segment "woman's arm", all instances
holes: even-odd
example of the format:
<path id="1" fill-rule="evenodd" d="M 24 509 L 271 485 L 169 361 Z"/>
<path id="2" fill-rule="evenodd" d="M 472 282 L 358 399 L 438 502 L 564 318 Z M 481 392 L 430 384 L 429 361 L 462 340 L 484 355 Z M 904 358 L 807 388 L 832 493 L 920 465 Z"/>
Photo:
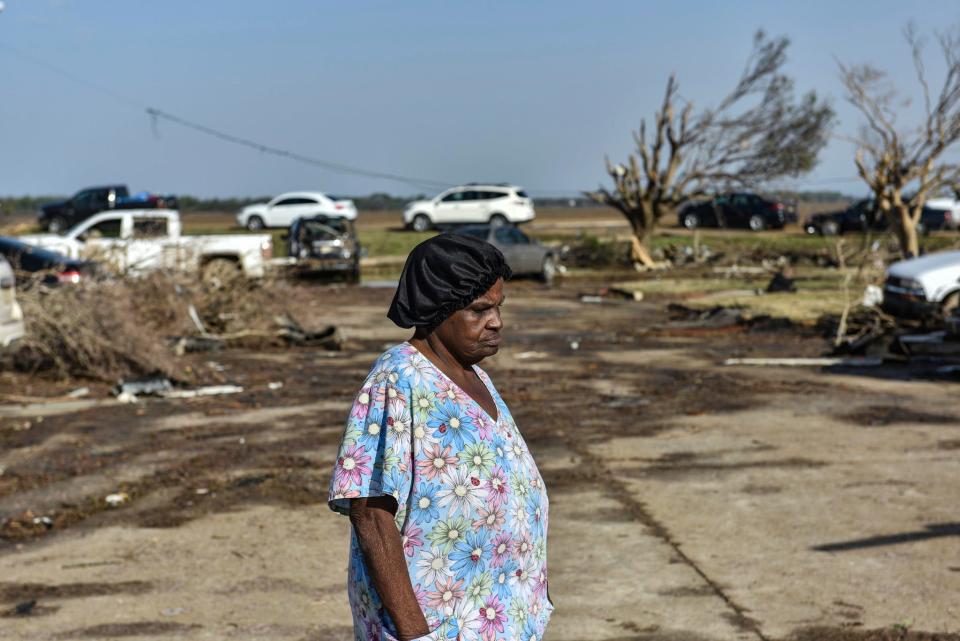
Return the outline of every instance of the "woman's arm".
<path id="1" fill-rule="evenodd" d="M 388 613 L 396 626 L 399 641 L 408 641 L 429 634 L 430 630 L 417 600 L 411 584 L 404 556 L 401 537 L 393 519 L 397 509 L 397 503 L 391 496 L 352 499 L 350 503 L 350 520 L 353 526 L 374 585 Z"/>

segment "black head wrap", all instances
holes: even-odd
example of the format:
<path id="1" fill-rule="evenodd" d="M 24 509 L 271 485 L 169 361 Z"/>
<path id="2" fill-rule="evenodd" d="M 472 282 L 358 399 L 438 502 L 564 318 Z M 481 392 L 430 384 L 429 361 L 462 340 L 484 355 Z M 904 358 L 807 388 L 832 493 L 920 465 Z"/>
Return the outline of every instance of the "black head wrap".
<path id="1" fill-rule="evenodd" d="M 426 240 L 415 247 L 406 260 L 395 295 L 387 315 L 394 323 L 403 328 L 418 327 L 435 327 L 455 312 L 466 307 L 492 287 L 499 278 L 508 279 L 512 273 L 501 252 L 491 244 L 471 236 L 445 233 Z"/>

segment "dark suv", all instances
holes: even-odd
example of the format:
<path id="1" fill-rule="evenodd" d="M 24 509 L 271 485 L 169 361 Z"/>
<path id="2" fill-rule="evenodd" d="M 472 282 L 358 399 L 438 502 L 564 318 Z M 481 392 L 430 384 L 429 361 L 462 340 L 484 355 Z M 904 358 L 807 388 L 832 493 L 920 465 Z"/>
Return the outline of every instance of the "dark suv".
<path id="1" fill-rule="evenodd" d="M 691 230 L 701 227 L 745 227 L 755 231 L 761 231 L 765 229 L 780 229 L 791 220 L 792 210 L 784 203 L 768 199 L 752 193 L 731 193 L 718 196 L 709 200 L 693 202 L 683 207 L 678 214 L 678 221 L 681 226 Z"/>

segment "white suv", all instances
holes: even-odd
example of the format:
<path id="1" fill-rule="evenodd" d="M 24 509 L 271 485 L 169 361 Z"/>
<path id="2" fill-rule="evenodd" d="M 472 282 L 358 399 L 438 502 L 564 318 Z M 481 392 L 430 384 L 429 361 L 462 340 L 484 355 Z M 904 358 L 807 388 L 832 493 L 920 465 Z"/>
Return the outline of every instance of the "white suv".
<path id="1" fill-rule="evenodd" d="M 408 204 L 403 213 L 403 221 L 405 226 L 416 231 L 426 231 L 437 226 L 476 223 L 488 223 L 493 226 L 499 226 L 508 222 L 516 224 L 533 220 L 535 216 L 533 202 L 521 187 L 503 184 L 488 184 L 473 183 L 450 189 L 430 200 L 416 201 Z"/>
<path id="2" fill-rule="evenodd" d="M 352 200 L 342 199 L 319 192 L 290 192 L 280 195 L 265 203 L 258 203 L 244 207 L 236 216 L 237 223 L 251 231 L 257 231 L 269 227 L 289 227 L 297 218 L 324 215 L 355 220 L 357 216 L 357 210 Z"/>

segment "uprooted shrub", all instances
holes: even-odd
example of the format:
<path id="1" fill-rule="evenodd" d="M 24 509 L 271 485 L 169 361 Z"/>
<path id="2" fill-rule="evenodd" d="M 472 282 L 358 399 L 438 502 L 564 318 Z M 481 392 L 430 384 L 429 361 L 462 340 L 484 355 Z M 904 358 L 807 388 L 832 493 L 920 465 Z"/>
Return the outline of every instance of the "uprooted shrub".
<path id="1" fill-rule="evenodd" d="M 61 378 L 75 377 L 115 382 L 119 379 L 155 374 L 162 374 L 178 380 L 189 380 L 188 370 L 178 364 L 177 356 L 171 345 L 175 337 L 248 331 L 253 335 L 249 342 L 273 342 L 269 338 L 277 316 L 290 317 L 287 305 L 292 299 L 283 282 L 255 283 L 241 277 L 207 284 L 190 277 L 156 273 L 143 278 L 94 282 L 50 288 L 37 286 L 23 288 L 16 294 L 24 313 L 26 335 L 11 356 L 13 366 L 20 371 L 42 373 Z"/>
<path id="2" fill-rule="evenodd" d="M 60 378 L 76 377 L 96 379 L 112 382 L 119 378 L 156 373 L 171 376 L 176 370 L 175 360 L 159 330 L 145 322 L 136 307 L 140 299 L 136 284 L 120 281 L 51 288 L 33 287 L 18 292 L 18 300 L 23 311 L 26 334 L 11 357 L 16 370 L 35 372 L 44 372 Z"/>

